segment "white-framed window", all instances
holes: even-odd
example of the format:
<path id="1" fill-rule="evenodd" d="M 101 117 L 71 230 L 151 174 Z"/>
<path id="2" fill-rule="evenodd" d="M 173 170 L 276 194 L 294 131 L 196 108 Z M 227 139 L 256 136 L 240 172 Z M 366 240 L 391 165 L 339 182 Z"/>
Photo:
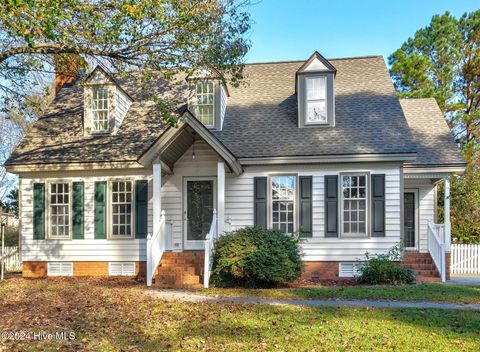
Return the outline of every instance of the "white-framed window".
<path id="1" fill-rule="evenodd" d="M 70 220 L 71 197 L 70 194 L 70 184 L 66 182 L 60 182 L 56 183 L 49 183 L 48 195 L 49 203 L 48 201 L 49 226 L 48 237 L 51 238 L 66 239 L 70 238 L 71 227 Z"/>
<path id="2" fill-rule="evenodd" d="M 305 124 L 328 123 L 327 112 L 327 76 L 313 76 L 311 77 L 306 77 L 305 80 L 306 91 L 305 98 L 306 96 L 305 109 L 306 113 L 305 120 Z"/>
<path id="3" fill-rule="evenodd" d="M 296 184 L 296 175 L 276 175 L 270 177 L 271 201 L 271 220 L 272 228 L 287 233 L 293 233 L 295 230 L 295 216 Z"/>
<path id="4" fill-rule="evenodd" d="M 111 196 L 111 229 L 110 233 L 111 238 L 116 238 L 133 237 L 133 202 L 134 198 L 133 189 L 133 182 L 128 180 L 115 180 L 110 182 Z"/>
<path id="5" fill-rule="evenodd" d="M 342 200 L 341 204 L 342 210 L 342 234 L 349 236 L 367 236 L 367 222 L 368 217 L 367 213 L 368 209 L 368 191 L 367 174 L 348 174 L 346 175 L 341 175 L 341 194 Z"/>
<path id="6" fill-rule="evenodd" d="M 197 82 L 195 85 L 195 105 L 196 115 L 197 119 L 203 123 L 207 127 L 215 127 L 214 100 L 214 86 L 213 82 L 204 82 Z"/>
<path id="7" fill-rule="evenodd" d="M 109 91 L 108 87 L 92 87 L 92 130 L 95 132 L 104 132 L 109 130 Z"/>

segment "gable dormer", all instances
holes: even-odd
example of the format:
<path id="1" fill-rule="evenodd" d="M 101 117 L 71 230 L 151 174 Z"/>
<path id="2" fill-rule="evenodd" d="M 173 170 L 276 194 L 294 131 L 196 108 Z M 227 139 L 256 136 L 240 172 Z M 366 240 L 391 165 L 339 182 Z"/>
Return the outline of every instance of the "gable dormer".
<path id="1" fill-rule="evenodd" d="M 114 133 L 119 129 L 126 114 L 133 100 L 119 85 L 112 76 L 98 65 L 86 78 L 84 84 L 84 134 L 89 135 Z"/>
<path id="2" fill-rule="evenodd" d="M 186 79 L 190 88 L 188 103 L 188 107 L 190 111 L 203 125 L 209 129 L 222 130 L 225 113 L 229 94 L 226 86 L 222 82 L 217 73 L 209 69 L 202 69 L 197 71 Z"/>
<path id="3" fill-rule="evenodd" d="M 335 126 L 335 104 L 334 83 L 336 72 L 335 67 L 316 51 L 296 72 L 296 86 L 298 109 L 298 128 L 317 126 Z"/>

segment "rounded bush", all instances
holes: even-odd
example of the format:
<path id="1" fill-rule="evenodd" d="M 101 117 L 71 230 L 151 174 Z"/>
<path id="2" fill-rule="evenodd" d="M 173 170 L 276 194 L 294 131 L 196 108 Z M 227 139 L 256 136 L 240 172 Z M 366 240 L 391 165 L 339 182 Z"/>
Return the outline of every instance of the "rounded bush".
<path id="1" fill-rule="evenodd" d="M 414 283 L 416 279 L 414 274 L 411 269 L 399 266 L 398 263 L 392 261 L 385 257 L 370 258 L 362 268 L 361 266 L 361 275 L 359 278 L 359 282 L 365 284 L 373 284 L 371 285 L 380 284 L 409 284 Z"/>
<path id="2" fill-rule="evenodd" d="M 285 284 L 293 281 L 300 277 L 303 267 L 300 251 L 298 237 L 273 230 L 268 230 L 256 227 L 247 227 L 228 234 L 219 238 L 215 246 L 214 260 L 211 283 L 217 286 L 268 287 L 273 287 Z"/>

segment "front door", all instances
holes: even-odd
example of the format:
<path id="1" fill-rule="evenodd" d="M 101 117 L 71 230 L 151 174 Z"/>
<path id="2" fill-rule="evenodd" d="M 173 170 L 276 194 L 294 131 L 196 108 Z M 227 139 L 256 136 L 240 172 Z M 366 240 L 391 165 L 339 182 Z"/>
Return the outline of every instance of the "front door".
<path id="1" fill-rule="evenodd" d="M 185 178 L 184 183 L 184 222 L 183 226 L 184 236 L 184 249 L 189 250 L 204 249 L 203 242 L 210 229 L 213 215 L 213 211 L 215 207 L 215 178 L 197 177 L 199 178 Z"/>
<path id="2" fill-rule="evenodd" d="M 417 249 L 417 194 L 415 191 L 405 191 L 404 194 L 404 247 L 407 249 Z"/>

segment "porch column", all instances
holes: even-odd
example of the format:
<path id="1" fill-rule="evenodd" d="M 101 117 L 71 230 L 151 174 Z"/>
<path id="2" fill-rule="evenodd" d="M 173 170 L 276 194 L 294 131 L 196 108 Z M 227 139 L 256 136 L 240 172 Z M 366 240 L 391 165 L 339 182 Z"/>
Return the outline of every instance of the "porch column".
<path id="1" fill-rule="evenodd" d="M 218 233 L 220 234 L 224 233 L 225 229 L 225 166 L 223 160 L 218 160 L 217 165 L 217 219 L 218 223 L 217 225 Z"/>
<path id="2" fill-rule="evenodd" d="M 162 208 L 161 207 L 161 183 L 162 173 L 161 164 L 156 161 L 153 165 L 153 181 L 152 179 L 153 187 L 153 233 L 152 235 L 156 234 L 159 230 L 160 221 Z"/>
<path id="3" fill-rule="evenodd" d="M 444 179 L 444 215 L 445 247 L 446 252 L 450 252 L 451 242 L 451 233 L 450 210 L 450 180 L 448 177 Z"/>

